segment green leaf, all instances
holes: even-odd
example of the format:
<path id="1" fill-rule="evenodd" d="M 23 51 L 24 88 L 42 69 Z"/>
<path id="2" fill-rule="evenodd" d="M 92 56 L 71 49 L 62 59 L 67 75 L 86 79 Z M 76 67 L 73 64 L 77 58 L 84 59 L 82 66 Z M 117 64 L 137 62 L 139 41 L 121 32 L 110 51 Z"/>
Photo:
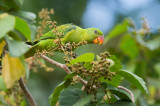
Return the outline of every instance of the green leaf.
<path id="1" fill-rule="evenodd" d="M 120 70 L 121 68 L 122 70 L 122 66 L 120 60 L 116 58 L 117 57 L 113 55 L 108 59 L 112 59 L 114 61 L 114 65 L 113 66 L 109 68 L 111 72 L 116 72 Z M 111 85 L 116 87 L 120 84 L 121 80 L 121 76 L 117 74 L 114 76 L 113 76 L 111 81 L 103 79 L 101 79 L 101 82 L 106 82 Z"/>
<path id="2" fill-rule="evenodd" d="M 131 98 L 130 94 L 127 92 L 121 89 L 113 88 L 109 88 L 111 89 L 108 89 L 111 93 L 119 97 L 121 100 L 125 100 L 132 101 Z"/>
<path id="3" fill-rule="evenodd" d="M 21 11 L 17 11 L 15 12 L 11 12 L 11 14 L 15 15 L 21 18 L 22 19 L 23 19 L 27 22 L 30 29 L 31 35 L 30 34 L 31 41 L 35 41 L 34 40 L 36 33 L 36 26 L 31 24 L 37 23 L 36 22 L 35 19 L 36 19 L 36 15 L 35 14 L 31 12 Z"/>
<path id="4" fill-rule="evenodd" d="M 127 101 L 119 100 L 120 101 L 116 101 L 114 104 L 113 102 L 113 106 L 125 106 L 123 105 L 128 106 L 137 106 L 135 103 Z"/>
<path id="5" fill-rule="evenodd" d="M 83 105 L 87 104 L 87 102 L 91 99 L 91 95 L 87 95 L 89 96 L 84 96 L 86 97 L 82 98 L 76 102 L 73 106 L 85 106 Z"/>
<path id="6" fill-rule="evenodd" d="M 118 100 L 120 101 L 116 101 L 115 103 L 102 103 L 98 106 L 137 106 L 135 103 L 128 101 L 123 100 L 125 101 L 121 100 Z"/>
<path id="7" fill-rule="evenodd" d="M 75 73 L 71 73 L 69 74 L 66 76 L 65 76 L 64 80 L 67 81 L 65 80 L 72 79 L 76 74 Z"/>
<path id="8" fill-rule="evenodd" d="M 5 36 L 8 32 L 13 30 L 15 25 L 15 17 L 7 14 L 5 13 L 4 13 L 0 15 L 0 39 Z"/>
<path id="9" fill-rule="evenodd" d="M 71 60 L 71 64 L 74 64 L 80 62 L 90 62 L 94 60 L 94 56 L 96 56 L 92 53 L 85 53 L 87 54 L 83 54 L 78 57 L 75 59 Z"/>
<path id="10" fill-rule="evenodd" d="M 54 91 L 50 97 L 49 96 L 51 106 L 55 106 L 59 98 L 60 93 L 65 87 L 66 89 L 65 84 L 66 81 L 64 81 L 58 85 L 54 90 Z"/>
<path id="11" fill-rule="evenodd" d="M 136 57 L 139 53 L 138 45 L 136 43 L 135 39 L 132 38 L 131 35 L 127 34 L 125 35 L 124 35 L 122 39 L 120 44 L 120 48 L 124 54 L 125 54 L 131 58 L 132 59 Z"/>
<path id="12" fill-rule="evenodd" d="M 121 70 L 116 73 L 120 75 L 123 77 L 127 80 L 129 81 L 142 91 L 144 94 L 148 95 L 148 91 L 146 85 L 144 84 L 146 84 L 143 79 L 136 75 L 128 71 L 124 70 Z"/>
<path id="13" fill-rule="evenodd" d="M 94 104 L 90 102 L 89 102 L 84 106 L 100 106 L 98 104 L 102 102 L 104 100 L 103 96 L 104 98 L 105 94 L 104 89 L 100 88 L 97 89 L 96 97 L 97 103 L 94 103 Z"/>
<path id="14" fill-rule="evenodd" d="M 154 39 L 150 40 L 147 42 L 146 43 L 146 47 L 150 49 L 151 50 L 155 50 L 159 48 L 160 48 L 160 37 L 155 37 Z"/>
<path id="15" fill-rule="evenodd" d="M 105 89 L 109 86 L 108 85 L 106 82 L 102 82 L 101 84 Z"/>
<path id="16" fill-rule="evenodd" d="M 28 47 L 25 43 L 20 41 L 12 40 L 6 37 L 6 40 L 9 47 L 9 51 L 11 56 L 15 57 L 19 57 L 23 55 L 23 54 L 27 52 L 28 48 Z"/>
<path id="17" fill-rule="evenodd" d="M 85 92 L 79 89 L 75 88 L 76 89 L 66 89 L 61 92 L 60 97 L 60 101 L 59 99 L 60 106 L 83 106 L 89 102 L 89 100 L 90 100 L 92 96 L 90 95 L 86 95 Z"/>
<path id="18" fill-rule="evenodd" d="M 23 39 L 17 34 L 18 32 L 17 33 L 14 29 L 13 31 L 11 31 L 7 34 L 15 40 L 20 41 Z"/>
<path id="19" fill-rule="evenodd" d="M 144 41 L 142 36 L 138 35 L 137 34 L 136 38 L 139 43 L 143 46 L 147 48 L 152 51 L 160 48 L 160 43 L 159 40 L 160 42 L 160 37 L 158 36 L 152 39 L 147 42 Z"/>
<path id="20" fill-rule="evenodd" d="M 102 103 L 97 106 L 125 106 L 123 105 L 128 106 L 137 106 L 135 103 L 127 101 L 120 101 L 122 100 L 118 101 L 114 103 Z"/>
<path id="21" fill-rule="evenodd" d="M 27 22 L 22 19 L 21 19 L 18 17 L 16 17 L 16 22 L 15 29 L 19 31 L 21 33 L 29 40 L 31 40 L 31 32 L 29 27 L 27 23 Z"/>
<path id="22" fill-rule="evenodd" d="M 24 0 L 3 0 L 4 2 L 10 9 L 15 10 L 19 10 L 22 5 Z"/>
<path id="23" fill-rule="evenodd" d="M 29 25 L 29 27 L 31 31 L 31 41 L 33 42 L 35 38 L 36 33 L 36 29 L 37 29 L 35 25 Z"/>
<path id="24" fill-rule="evenodd" d="M 71 82 L 72 77 L 73 79 L 74 73 L 72 73 L 66 76 L 64 81 L 57 86 L 54 90 L 54 92 L 50 95 L 49 99 L 51 106 L 55 106 L 59 98 L 61 91 L 69 86 Z"/>
<path id="25" fill-rule="evenodd" d="M 0 92 L 1 90 L 6 91 L 7 90 L 6 86 L 1 75 L 0 76 Z"/>
<path id="26" fill-rule="evenodd" d="M 129 20 L 127 19 L 126 18 L 123 22 L 123 23 L 117 25 L 113 28 L 109 34 L 105 36 L 104 43 L 105 44 L 111 39 L 122 34 L 127 32 L 127 28 L 129 24 Z"/>
<path id="27" fill-rule="evenodd" d="M 103 103 L 99 104 L 99 106 L 113 106 L 111 104 L 107 103 Z"/>
<path id="28" fill-rule="evenodd" d="M 11 14 L 15 15 L 25 20 L 27 23 L 32 24 L 36 22 L 35 19 L 36 19 L 36 15 L 34 13 L 25 11 L 17 11 L 15 12 L 11 12 Z"/>
<path id="29" fill-rule="evenodd" d="M 114 65 L 113 66 L 109 68 L 112 72 L 116 72 L 120 70 L 118 69 L 122 69 L 122 66 L 120 60 L 114 55 L 110 55 L 112 56 L 108 58 L 114 61 Z"/>
<path id="30" fill-rule="evenodd" d="M 93 66 L 89 63 L 91 62 L 85 62 L 84 67 L 88 69 L 91 69 L 92 67 Z"/>

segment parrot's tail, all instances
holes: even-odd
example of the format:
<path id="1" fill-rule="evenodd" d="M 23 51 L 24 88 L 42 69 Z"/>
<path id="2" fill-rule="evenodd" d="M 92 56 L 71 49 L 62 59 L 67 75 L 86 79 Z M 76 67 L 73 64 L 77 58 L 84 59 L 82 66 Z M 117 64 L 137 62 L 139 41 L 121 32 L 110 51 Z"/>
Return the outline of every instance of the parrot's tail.
<path id="1" fill-rule="evenodd" d="M 31 46 L 33 47 L 29 48 L 29 50 L 24 54 L 25 58 L 28 58 L 34 56 L 34 55 L 36 52 L 36 47 L 38 45 L 34 45 L 36 46 Z"/>

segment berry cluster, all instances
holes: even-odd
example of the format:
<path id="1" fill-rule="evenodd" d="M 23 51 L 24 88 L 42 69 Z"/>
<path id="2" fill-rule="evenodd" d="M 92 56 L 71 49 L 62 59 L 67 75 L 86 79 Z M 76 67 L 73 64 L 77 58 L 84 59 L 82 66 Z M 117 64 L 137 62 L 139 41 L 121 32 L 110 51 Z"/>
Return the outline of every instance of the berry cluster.
<path id="1" fill-rule="evenodd" d="M 103 52 L 105 53 L 101 53 L 99 59 L 99 60 L 91 62 L 92 68 L 92 69 L 86 72 L 90 73 L 87 75 L 90 76 L 87 84 L 85 87 L 85 91 L 89 94 L 94 94 L 94 98 L 96 101 L 96 95 L 98 88 L 101 88 L 102 87 L 101 82 L 102 84 L 101 79 L 103 79 L 112 80 L 112 77 L 115 76 L 115 73 L 110 71 L 109 68 L 111 66 L 111 62 L 106 59 L 106 58 L 110 57 L 110 54 L 107 52 Z"/>
<path id="2" fill-rule="evenodd" d="M 115 72 L 111 72 L 109 69 L 112 65 L 113 67 L 113 61 L 111 59 L 107 59 L 111 56 L 110 55 L 108 52 L 103 52 L 105 53 L 101 53 L 100 56 L 99 56 L 97 61 L 94 61 L 90 63 L 90 68 L 86 68 L 84 64 L 83 63 L 79 63 L 69 66 L 68 66 L 71 71 L 76 73 L 83 78 L 87 80 L 87 84 L 85 86 L 84 90 L 85 90 L 87 94 L 93 94 L 94 96 L 93 100 L 92 101 L 96 102 L 96 96 L 98 88 L 102 88 L 102 87 L 101 83 L 102 85 L 101 79 L 112 80 L 112 76 L 113 77 L 115 76 Z"/>

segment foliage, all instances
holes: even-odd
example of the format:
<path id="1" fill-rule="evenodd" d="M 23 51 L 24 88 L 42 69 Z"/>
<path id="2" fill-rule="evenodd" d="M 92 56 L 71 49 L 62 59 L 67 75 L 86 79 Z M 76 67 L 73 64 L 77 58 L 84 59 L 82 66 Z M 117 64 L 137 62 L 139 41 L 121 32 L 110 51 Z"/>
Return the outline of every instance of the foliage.
<path id="1" fill-rule="evenodd" d="M 69 86 L 74 75 L 74 73 L 67 75 L 62 83 L 59 84 L 55 89 L 53 93 L 54 94 L 50 94 L 52 95 L 49 97 L 50 102 L 52 106 L 56 105 L 57 102 L 59 98 L 61 91 Z"/>
<path id="2" fill-rule="evenodd" d="M 51 24 L 49 28 L 54 28 L 57 34 L 56 44 L 59 45 L 53 50 L 57 50 L 61 52 L 66 56 L 64 58 L 65 64 L 61 64 L 67 66 L 68 70 L 71 71 L 64 79 L 54 90 L 49 99 L 50 105 L 53 106 L 57 105 L 64 106 L 84 106 L 97 105 L 101 106 L 108 105 L 129 105 L 134 106 L 135 104 L 132 99 L 132 95 L 130 95 L 126 90 L 118 88 L 120 84 L 126 83 L 122 81 L 127 80 L 131 83 L 130 89 L 140 89 L 143 94 L 148 95 L 146 84 L 150 84 L 149 88 L 154 87 L 154 91 L 160 88 L 154 86 L 157 84 L 159 75 L 159 60 L 157 57 L 159 53 L 159 49 L 160 45 L 159 40 L 160 39 L 159 34 L 150 32 L 148 26 L 144 23 L 145 26 L 138 30 L 135 28 L 133 23 L 129 19 L 125 19 L 122 23 L 115 26 L 105 38 L 104 45 L 108 45 L 104 49 L 108 48 L 106 52 L 101 53 L 95 58 L 96 54 L 92 53 L 85 53 L 79 56 L 74 52 L 74 49 L 82 45 L 88 44 L 86 41 L 82 41 L 76 44 L 75 42 L 64 44 L 62 44 L 60 38 L 61 34 L 56 31 L 56 22 L 49 21 L 48 24 Z M 12 89 L 17 87 L 17 81 L 21 78 L 26 79 L 28 66 L 27 66 L 24 58 L 24 54 L 28 51 L 29 46 L 25 43 L 28 42 L 33 43 L 35 37 L 36 27 L 32 24 L 34 24 L 36 15 L 32 13 L 21 10 L 21 5 L 23 4 L 23 0 L 8 0 L 3 0 L 4 5 L 0 6 L 0 46 L 0 53 L 1 57 L 0 62 L 0 66 L 2 66 L 2 72 L 0 76 L 0 105 L 16 105 L 23 104 L 22 95 L 21 96 L 18 89 Z M 48 9 L 43 9 L 39 16 L 44 20 L 41 22 L 42 26 L 38 28 L 39 32 L 37 37 L 42 36 L 46 27 L 46 21 L 50 19 L 48 16 L 50 13 L 53 14 L 53 11 L 48 12 Z M 15 99 L 12 102 L 7 102 L 8 98 L 10 101 L 11 95 L 6 95 L 18 92 L 18 96 L 13 98 Z M 46 55 L 48 51 L 43 51 L 41 52 L 37 52 L 34 57 L 38 58 L 42 55 Z M 132 72 L 128 69 L 128 71 L 124 70 L 124 65 L 128 66 L 133 67 Z M 150 79 L 155 80 L 155 85 L 151 84 Z M 107 51 L 114 52 L 116 55 L 111 55 Z M 150 62 L 153 62 L 154 66 L 150 66 Z M 153 90 L 148 92 L 152 94 Z M 154 72 L 150 71 L 152 68 Z M 141 105 L 140 101 L 137 102 Z M 41 59 L 40 62 L 44 62 Z M 156 94 L 152 95 L 156 97 Z M 49 51 L 51 53 L 54 51 Z M 20 101 L 15 101 L 18 99 Z M 35 61 L 34 59 L 31 61 Z"/>
<path id="3" fill-rule="evenodd" d="M 75 106 L 85 106 L 83 105 L 87 104 L 87 102 L 91 99 L 91 95 L 89 95 L 85 94 L 85 92 L 79 89 L 75 89 L 77 88 L 73 89 L 66 89 L 61 92 L 59 103 L 61 106 L 72 106 L 70 105 Z"/>
<path id="4" fill-rule="evenodd" d="M 1 90 L 5 91 L 5 93 L 0 92 L 0 95 L 2 95 L 5 97 L 0 99 L 0 105 L 19 105 L 25 101 L 22 99 L 20 99 L 24 96 L 20 95 L 20 91 L 19 87 L 15 89 L 15 86 L 20 77 L 24 77 L 27 69 L 25 61 L 23 56 L 26 51 L 28 50 L 28 46 L 25 43 L 25 41 L 32 41 L 32 36 L 35 35 L 35 25 L 33 25 L 35 20 L 35 14 L 30 12 L 22 11 L 21 9 L 23 2 L 23 0 L 18 0 L 20 1 L 14 0 L 3 0 L 2 6 L 0 3 L 0 6 L 0 32 L 0 58 L 1 56 L 0 65 L 0 66 L 4 67 L 0 70 L 2 75 L 0 77 L 0 86 Z M 9 92 L 15 92 L 16 96 L 12 97 L 14 95 L 13 94 Z M 9 101 L 8 102 L 7 104 L 5 100 Z"/>
<path id="5" fill-rule="evenodd" d="M 158 31 L 152 31 L 149 27 L 146 20 L 144 18 L 142 21 L 142 25 L 140 29 L 136 29 L 136 26 L 135 26 L 133 21 L 129 19 L 127 19 L 123 21 L 122 24 L 119 24 L 113 28 L 109 34 L 107 34 L 105 39 L 108 39 L 108 36 L 110 39 L 110 33 L 112 33 L 112 31 L 116 31 L 116 35 L 113 36 L 112 39 L 108 40 L 103 44 L 108 46 L 106 47 L 108 51 L 113 52 L 117 55 L 124 65 L 126 70 L 129 70 L 145 80 L 148 86 L 147 86 L 149 89 L 149 94 L 151 94 L 153 94 L 152 97 L 149 95 L 148 98 L 148 103 L 151 104 L 149 103 L 153 104 L 159 101 L 158 99 L 155 99 L 160 97 L 159 94 L 153 93 L 159 91 L 159 87 L 157 87 L 159 80 L 159 72 L 156 67 L 158 67 L 159 61 L 159 55 L 160 47 L 159 49 L 160 44 L 159 43 L 160 35 Z M 145 97 L 141 95 L 137 97 L 137 102 L 139 102 L 139 105 L 143 105 L 144 101 L 142 103 L 139 99 L 145 98 Z M 127 26 L 127 28 L 123 33 L 118 31 L 119 30 L 118 26 L 125 29 Z M 137 77 L 133 78 L 128 78 L 127 77 L 128 81 L 133 81 L 133 83 L 137 83 L 136 82 L 132 80 L 136 78 Z M 125 77 L 125 73 L 123 72 L 120 74 L 124 77 Z M 125 21 L 129 23 L 124 25 Z M 130 76 L 131 75 L 126 75 L 126 77 Z M 152 78 L 155 81 L 151 81 Z M 131 89 L 135 89 L 134 87 Z M 146 91 L 146 90 L 144 92 L 148 93 Z"/>
<path id="6" fill-rule="evenodd" d="M 125 70 L 121 70 L 116 73 L 122 76 L 129 81 L 138 87 L 144 94 L 148 95 L 148 91 L 145 85 L 145 83 L 142 78 L 141 78 L 134 74 Z"/>
<path id="7" fill-rule="evenodd" d="M 97 94 L 102 92 L 103 96 L 113 95 L 113 98 L 104 98 L 105 103 L 110 103 L 110 102 L 106 100 L 111 99 L 113 99 L 114 97 L 115 101 L 113 103 L 118 100 L 120 99 L 123 100 L 128 100 L 132 101 L 130 96 L 128 96 L 126 92 L 116 88 L 120 83 L 121 82 L 121 78 L 114 76 L 117 75 L 115 74 L 120 75 L 128 80 L 131 80 L 131 84 L 132 83 L 143 91 L 146 91 L 146 92 L 143 93 L 146 94 L 147 92 L 146 85 L 145 84 L 143 80 L 134 74 L 126 71 L 122 71 L 122 65 L 121 67 L 120 62 L 115 56 L 111 56 L 110 58 L 110 54 L 107 53 L 109 52 L 104 52 L 106 53 L 101 53 L 97 61 L 93 61 L 93 59 L 91 63 L 91 68 L 89 68 L 87 69 L 84 64 L 89 63 L 84 58 L 88 53 L 82 55 L 72 60 L 76 61 L 74 60 L 78 61 L 74 63 L 72 68 L 69 64 L 69 67 L 71 67 L 71 71 L 78 74 L 79 75 L 86 80 L 88 80 L 87 84 L 83 86 L 85 86 L 84 92 L 85 90 L 87 94 L 91 95 L 91 97 L 86 95 L 83 99 L 86 98 L 84 101 L 87 100 L 89 101 L 85 103 L 92 104 L 97 104 L 101 102 L 103 97 L 100 99 L 99 100 Z M 77 100 L 75 97 L 75 102 L 72 97 L 76 96 L 76 94 L 72 93 L 71 93 L 70 89 L 63 87 L 61 87 L 63 83 L 56 88 L 52 95 L 53 96 L 56 90 L 58 90 L 59 86 L 61 89 L 60 90 L 64 89 L 59 95 L 60 95 L 60 99 L 59 103 L 60 105 L 64 105 L 65 102 L 67 106 L 72 105 L 69 103 L 75 104 L 80 103 L 77 101 L 82 101 L 81 99 L 82 98 L 77 96 Z M 110 59 L 114 59 L 111 61 L 114 61 L 114 65 L 110 67 L 110 62 L 106 59 L 107 57 L 108 55 Z M 57 95 L 53 97 L 52 98 L 50 102 L 52 104 L 50 105 L 55 105 L 55 101 L 54 104 L 53 104 L 52 100 L 53 101 L 57 98 L 58 101 L 59 96 Z M 64 97 L 68 95 L 69 96 L 67 99 Z M 88 57 L 89 60 L 92 59 L 92 55 L 90 58 Z M 116 86 L 111 88 L 110 87 L 111 85 Z M 99 89 L 103 89 L 101 91 L 97 90 Z M 120 73 L 125 72 L 125 74 L 122 74 Z M 77 88 L 75 89 L 79 90 L 81 89 Z M 105 64 L 105 66 L 104 66 L 101 64 Z M 119 98 L 115 97 L 118 96 Z M 112 83 L 110 82 L 111 80 L 112 82 Z M 100 63 L 99 65 L 97 64 Z M 106 64 L 105 62 L 106 60 Z"/>

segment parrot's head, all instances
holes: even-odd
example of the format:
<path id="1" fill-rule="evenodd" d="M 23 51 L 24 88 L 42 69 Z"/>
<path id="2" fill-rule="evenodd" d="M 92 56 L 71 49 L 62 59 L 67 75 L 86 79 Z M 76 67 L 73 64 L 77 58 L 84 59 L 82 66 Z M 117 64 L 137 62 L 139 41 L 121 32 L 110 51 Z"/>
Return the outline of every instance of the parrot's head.
<path id="1" fill-rule="evenodd" d="M 99 45 L 103 43 L 104 39 L 104 37 L 103 33 L 100 29 L 94 28 L 87 28 L 89 29 L 84 29 L 86 30 L 85 39 L 85 40 L 90 42 L 91 43 L 99 44 Z"/>

